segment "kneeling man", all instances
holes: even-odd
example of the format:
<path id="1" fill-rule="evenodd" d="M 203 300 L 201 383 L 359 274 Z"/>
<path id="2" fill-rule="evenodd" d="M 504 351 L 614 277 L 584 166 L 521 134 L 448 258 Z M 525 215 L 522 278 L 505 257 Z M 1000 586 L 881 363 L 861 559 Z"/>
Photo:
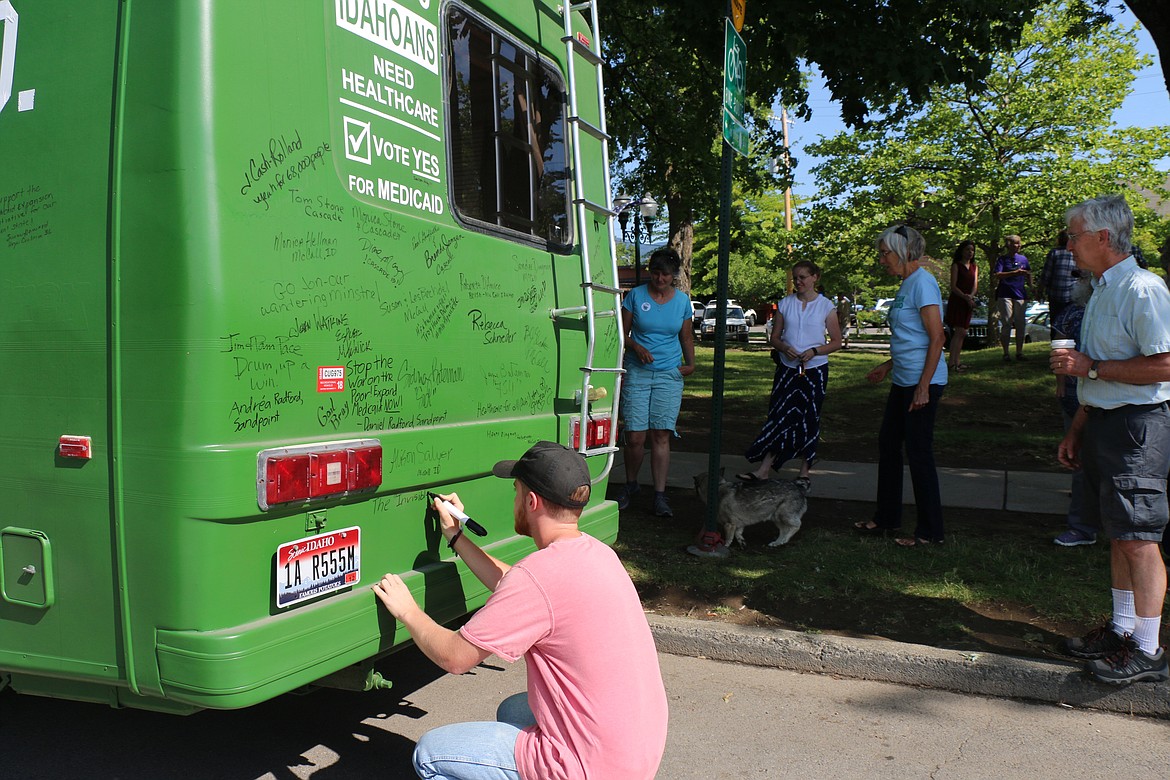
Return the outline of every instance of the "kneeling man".
<path id="1" fill-rule="evenodd" d="M 414 752 L 415 769 L 420 778 L 442 778 L 519 780 L 609 778 L 648 780 L 656 775 L 665 745 L 668 709 L 654 642 L 634 586 L 612 549 L 578 529 L 579 518 L 590 497 L 590 476 L 582 455 L 558 444 L 539 441 L 518 460 L 501 461 L 492 469 L 495 476 L 515 479 L 515 532 L 532 537 L 538 550 L 511 567 L 486 553 L 463 534 L 459 523 L 435 500 L 441 530 L 449 545 L 492 593 L 484 607 L 456 633 L 439 625 L 421 610 L 400 577 L 388 573 L 373 590 L 428 657 L 451 674 L 463 674 L 493 654 L 509 662 L 525 657 L 529 690 L 504 700 L 497 712 L 497 721 L 453 724 L 424 733 Z M 462 511 L 457 495 L 442 497 Z"/>

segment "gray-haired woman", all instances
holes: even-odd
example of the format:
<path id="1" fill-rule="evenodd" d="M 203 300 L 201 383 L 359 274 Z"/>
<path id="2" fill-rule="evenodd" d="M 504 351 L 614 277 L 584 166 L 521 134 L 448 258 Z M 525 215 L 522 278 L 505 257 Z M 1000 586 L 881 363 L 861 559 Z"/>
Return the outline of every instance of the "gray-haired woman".
<path id="1" fill-rule="evenodd" d="M 878 239 L 879 262 L 887 272 L 903 279 L 890 311 L 891 359 L 869 372 L 867 380 L 876 384 L 890 376 L 892 382 L 879 435 L 879 468 L 876 512 L 872 521 L 854 524 L 860 532 L 882 534 L 898 530 L 901 526 L 903 446 L 909 464 L 917 508 L 917 523 L 914 536 L 894 540 L 903 548 L 944 542 L 940 488 L 933 453 L 933 433 L 936 411 L 948 377 L 946 364 L 941 359 L 945 340 L 941 316 L 942 297 L 938 283 L 922 263 L 926 242 L 918 232 L 904 225 L 887 228 Z"/>

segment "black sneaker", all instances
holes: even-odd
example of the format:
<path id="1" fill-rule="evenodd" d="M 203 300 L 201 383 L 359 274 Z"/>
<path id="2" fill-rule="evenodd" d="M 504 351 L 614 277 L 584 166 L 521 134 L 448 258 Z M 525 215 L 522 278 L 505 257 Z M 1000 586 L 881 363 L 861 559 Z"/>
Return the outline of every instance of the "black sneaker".
<path id="1" fill-rule="evenodd" d="M 1102 659 L 1090 661 L 1086 668 L 1098 681 L 1111 684 L 1122 684 L 1145 680 L 1154 681 L 1165 681 L 1170 679 L 1170 670 L 1163 649 L 1159 647 L 1154 655 L 1149 655 L 1141 650 L 1131 636 L 1127 635 L 1122 641 L 1122 645 L 1118 650 Z"/>
<path id="2" fill-rule="evenodd" d="M 1119 650 L 1124 644 L 1123 640 L 1112 628 L 1112 623 L 1092 630 L 1082 637 L 1074 637 L 1066 640 L 1065 647 L 1069 655 L 1084 659 L 1101 659 Z"/>
<path id="3" fill-rule="evenodd" d="M 673 513 L 665 493 L 660 493 L 656 492 L 654 499 L 654 514 L 659 517 L 673 517 Z"/>
<path id="4" fill-rule="evenodd" d="M 619 510 L 625 510 L 629 508 L 632 502 L 632 498 L 640 492 L 640 484 L 636 482 L 626 484 L 619 493 L 616 499 Z"/>

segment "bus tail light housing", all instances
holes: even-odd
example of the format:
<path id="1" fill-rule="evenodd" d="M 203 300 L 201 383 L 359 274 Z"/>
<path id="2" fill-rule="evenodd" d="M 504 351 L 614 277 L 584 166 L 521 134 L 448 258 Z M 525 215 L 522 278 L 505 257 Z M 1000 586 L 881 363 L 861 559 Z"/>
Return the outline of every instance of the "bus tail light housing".
<path id="1" fill-rule="evenodd" d="M 363 439 L 266 449 L 260 452 L 257 459 L 257 501 L 260 508 L 265 511 L 274 506 L 340 497 L 365 491 L 373 491 L 382 484 L 382 451 L 379 440 Z"/>
<path id="2" fill-rule="evenodd" d="M 598 415 L 587 418 L 586 431 L 586 448 L 608 447 L 613 419 L 608 415 Z M 581 436 L 581 420 L 578 416 L 572 419 L 572 449 L 579 449 Z"/>

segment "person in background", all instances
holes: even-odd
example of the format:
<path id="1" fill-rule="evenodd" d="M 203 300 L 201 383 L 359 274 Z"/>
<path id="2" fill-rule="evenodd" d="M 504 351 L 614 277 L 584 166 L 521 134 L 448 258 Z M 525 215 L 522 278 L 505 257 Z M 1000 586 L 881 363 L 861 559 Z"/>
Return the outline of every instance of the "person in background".
<path id="1" fill-rule="evenodd" d="M 1096 544 L 1098 526 L 1085 521 L 1083 508 L 1084 484 L 1083 470 L 1076 468 L 1072 472 L 1069 508 L 1067 514 L 1068 529 L 1053 539 L 1058 546 L 1069 547 Z M 1070 293 L 1070 303 L 1050 320 L 1058 338 L 1074 339 L 1079 350 L 1081 343 L 1080 333 L 1085 306 L 1093 291 L 1091 275 L 1079 275 Z M 1056 397 L 1061 408 L 1065 434 L 1069 430 L 1079 408 L 1076 377 L 1067 376 L 1056 376 Z"/>
<path id="2" fill-rule="evenodd" d="M 827 355 L 840 349 L 842 342 L 836 311 L 832 303 L 816 291 L 821 274 L 819 267 L 811 261 L 800 261 L 792 267 L 794 292 L 779 302 L 769 342 L 773 349 L 773 359 L 777 364 L 767 419 L 760 433 L 745 454 L 747 461 L 760 464 L 756 471 L 739 473 L 736 478 L 745 481 L 766 480 L 772 470 L 778 470 L 790 459 L 802 456 L 800 476 L 807 478 L 815 460 L 820 428 L 820 414 L 827 387 L 828 374 Z"/>
<path id="3" fill-rule="evenodd" d="M 890 377 L 891 385 L 879 434 L 877 505 L 873 519 L 854 524 L 861 533 L 883 535 L 900 529 L 902 516 L 903 446 L 909 463 L 917 510 L 917 522 L 914 536 L 894 540 L 902 548 L 944 543 L 941 496 L 933 452 L 933 434 L 936 412 L 949 375 L 942 357 L 944 338 L 941 314 L 942 300 L 939 285 L 922 261 L 926 242 L 917 231 L 904 225 L 887 228 L 877 240 L 880 264 L 889 273 L 903 280 L 889 312 L 891 358 L 868 373 L 867 380 L 876 384 Z"/>
<path id="4" fill-rule="evenodd" d="M 397 574 L 387 573 L 372 590 L 428 658 L 451 674 L 464 674 L 493 654 L 510 663 L 525 658 L 529 690 L 509 697 L 499 705 L 496 721 L 451 724 L 424 733 L 414 752 L 414 769 L 420 778 L 520 780 L 610 778 L 653 779 L 665 748 L 669 712 L 655 644 L 637 593 L 621 562 L 608 546 L 579 530 L 579 518 L 591 495 L 591 477 L 583 456 L 559 444 L 542 440 L 516 460 L 499 461 L 491 470 L 496 477 L 513 479 L 515 532 L 532 538 L 537 550 L 510 567 L 476 545 L 442 503 L 446 501 L 462 512 L 464 507 L 456 494 L 442 495 L 432 503 L 449 548 L 491 592 L 486 604 L 456 632 L 439 625 L 419 607 L 406 584 Z"/>
<path id="5" fill-rule="evenodd" d="M 695 367 L 693 311 L 688 295 L 674 286 L 682 263 L 676 250 L 662 247 L 651 254 L 648 264 L 650 282 L 627 292 L 622 305 L 622 326 L 626 335 L 621 407 L 626 440 L 624 455 L 626 482 L 617 499 L 619 509 L 627 509 L 640 489 L 638 477 L 644 457 L 646 440 L 649 434 L 651 454 L 651 471 L 654 488 L 653 511 L 659 517 L 674 516 L 665 493 L 670 459 L 670 446 L 681 404 L 684 377 L 691 375 Z"/>
<path id="6" fill-rule="evenodd" d="M 1038 285 L 1048 299 L 1050 322 L 1053 322 L 1071 302 L 1074 285 L 1080 274 L 1074 261 L 1072 252 L 1068 248 L 1068 232 L 1063 230 L 1057 236 L 1057 246 L 1048 251 Z M 1053 338 L 1063 338 L 1058 333 L 1054 333 Z"/>
<path id="7" fill-rule="evenodd" d="M 1159 548 L 1167 523 L 1167 478 L 1170 463 L 1170 292 L 1156 275 L 1139 268 L 1130 251 L 1134 215 L 1122 195 L 1094 198 L 1071 208 L 1066 214 L 1071 248 L 1079 268 L 1094 275 L 1094 292 L 1087 304 L 1082 323 L 1080 349 L 1053 349 L 1049 365 L 1055 374 L 1077 376 L 1080 407 L 1056 454 L 1062 466 L 1084 472 L 1084 516 L 1109 536 L 1113 611 L 1110 623 L 1066 642 L 1068 653 L 1087 660 L 1086 670 L 1100 682 L 1113 684 L 1170 679 L 1170 671 L 1159 637 L 1168 573 Z"/>
<path id="8" fill-rule="evenodd" d="M 842 337 L 842 349 L 848 348 L 848 344 L 851 325 L 854 314 L 851 300 L 843 294 L 837 294 L 836 312 L 838 323 L 838 327 Z"/>
<path id="9" fill-rule="evenodd" d="M 950 293 L 947 303 L 945 321 L 952 329 L 948 367 L 956 372 L 964 371 L 964 367 L 961 361 L 962 350 L 975 305 L 975 294 L 978 282 L 978 265 L 975 259 L 976 249 L 974 241 L 966 240 L 959 244 L 953 252 L 950 270 Z"/>
<path id="10" fill-rule="evenodd" d="M 1014 326 L 1016 338 L 1016 360 L 1024 360 L 1023 348 L 1025 337 L 1025 318 L 1027 291 L 1027 285 L 1031 280 L 1031 272 L 1027 257 L 1020 253 L 1021 241 L 1019 235 L 1009 235 L 1004 238 L 1006 253 L 997 259 L 993 266 L 993 276 L 998 280 L 995 295 L 1001 330 L 1000 339 L 1003 349 L 1003 362 L 1010 362 L 1009 344 L 1011 331 Z"/>

